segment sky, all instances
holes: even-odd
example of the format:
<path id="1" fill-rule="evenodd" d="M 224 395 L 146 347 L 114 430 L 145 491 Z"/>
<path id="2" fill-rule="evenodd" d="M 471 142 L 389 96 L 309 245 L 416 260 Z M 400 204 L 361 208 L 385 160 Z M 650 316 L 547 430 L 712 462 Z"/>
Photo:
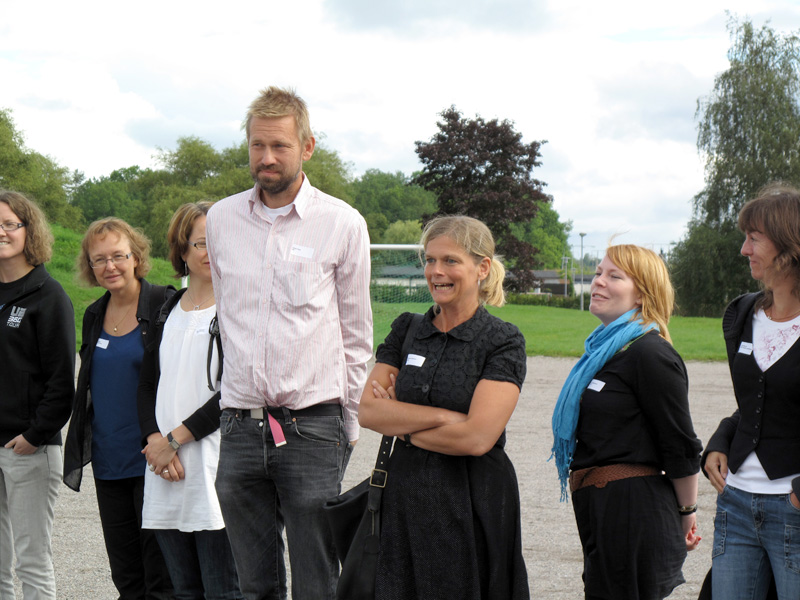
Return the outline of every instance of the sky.
<path id="1" fill-rule="evenodd" d="M 414 143 L 432 138 L 440 112 L 454 104 L 465 116 L 512 121 L 525 142 L 546 140 L 534 177 L 542 181 L 562 221 L 572 221 L 571 252 L 578 257 L 584 232 L 584 252 L 601 256 L 612 235 L 616 242 L 641 244 L 665 252 L 685 235 L 694 196 L 703 188 L 703 161 L 696 148 L 696 101 L 712 92 L 715 76 L 728 68 L 728 13 L 783 31 L 800 31 L 800 3 L 795 1 L 675 0 L 668 2 L 565 0 L 324 0 L 193 2 L 143 0 L 137 3 L 0 0 L 0 108 L 9 109 L 28 147 L 92 178 L 128 166 L 158 167 L 158 149 L 174 149 L 180 136 L 199 136 L 220 150 L 242 142 L 241 124 L 250 101 L 267 85 L 293 87 L 308 103 L 315 136 L 349 163 L 353 177 L 371 169 L 410 174 L 421 168 Z"/>

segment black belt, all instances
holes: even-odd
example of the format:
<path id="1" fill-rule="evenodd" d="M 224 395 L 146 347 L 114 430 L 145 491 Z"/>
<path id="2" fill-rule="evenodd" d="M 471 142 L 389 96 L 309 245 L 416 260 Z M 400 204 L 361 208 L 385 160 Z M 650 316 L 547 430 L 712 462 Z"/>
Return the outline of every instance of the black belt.
<path id="1" fill-rule="evenodd" d="M 336 416 L 342 417 L 342 408 L 340 404 L 332 404 L 328 403 L 315 405 L 302 409 L 290 409 L 282 407 L 267 407 L 267 411 L 275 418 L 281 420 L 290 420 L 294 418 L 311 417 Z M 229 408 L 225 410 L 231 410 L 235 411 L 236 415 L 245 418 L 260 419 L 264 419 L 264 408 L 248 409 Z"/>

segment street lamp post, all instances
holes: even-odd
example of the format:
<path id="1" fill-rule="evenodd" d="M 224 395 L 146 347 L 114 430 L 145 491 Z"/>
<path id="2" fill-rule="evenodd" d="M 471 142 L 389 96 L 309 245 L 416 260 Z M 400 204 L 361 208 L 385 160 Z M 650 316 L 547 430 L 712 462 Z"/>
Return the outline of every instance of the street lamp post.
<path id="1" fill-rule="evenodd" d="M 584 232 L 579 234 L 581 242 L 580 267 L 581 280 L 580 293 L 580 310 L 583 311 L 584 309 L 584 253 L 583 246 L 584 238 L 587 234 Z"/>
<path id="2" fill-rule="evenodd" d="M 569 262 L 569 256 L 562 256 L 562 267 L 564 274 L 564 297 L 566 298 L 568 294 L 568 270 L 567 270 Z"/>

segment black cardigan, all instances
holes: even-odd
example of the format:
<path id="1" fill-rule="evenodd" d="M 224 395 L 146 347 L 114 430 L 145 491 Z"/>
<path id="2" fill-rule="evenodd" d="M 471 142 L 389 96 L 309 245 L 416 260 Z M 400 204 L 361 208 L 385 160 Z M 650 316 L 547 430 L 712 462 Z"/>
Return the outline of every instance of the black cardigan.
<path id="1" fill-rule="evenodd" d="M 167 317 L 175 307 L 186 290 L 182 289 L 166 301 L 159 312 L 159 316 L 156 320 L 152 335 L 150 349 L 145 349 L 137 394 L 137 401 L 140 426 L 143 446 L 147 445 L 147 438 L 150 434 L 160 432 L 157 424 L 155 412 L 156 400 L 156 393 L 160 376 L 160 346 Z M 221 411 L 219 402 L 221 394 L 217 390 L 208 401 L 182 422 L 192 434 L 196 441 L 216 431 L 220 426 L 220 419 Z"/>
<path id="2" fill-rule="evenodd" d="M 756 302 L 764 293 L 759 292 L 738 297 L 726 308 L 722 323 L 728 358 L 738 409 L 730 416 L 722 420 L 707 446 L 702 461 L 704 465 L 708 453 L 714 450 L 727 456 L 729 469 L 735 473 L 750 453 L 755 451 L 768 477 L 776 479 L 800 472 L 800 438 L 796 435 L 800 424 L 800 405 L 795 400 L 800 382 L 795 377 L 795 366 L 800 360 L 800 344 L 795 343 L 781 359 L 764 372 L 759 369 L 752 354 L 738 353 L 742 340 L 752 342 L 752 319 Z M 800 498 L 800 476 L 792 481 L 793 490 Z"/>
<path id="3" fill-rule="evenodd" d="M 90 387 L 91 364 L 94 350 L 101 333 L 103 321 L 110 297 L 110 292 L 106 292 L 102 297 L 88 307 L 84 313 L 80 354 L 81 362 L 71 418 L 64 449 L 64 483 L 73 490 L 79 491 L 82 478 L 82 468 L 91 461 L 92 435 L 92 405 Z M 136 316 L 140 325 L 142 338 L 145 351 L 149 348 L 152 330 L 157 318 L 160 306 L 176 292 L 172 286 L 154 286 L 142 278 Z"/>

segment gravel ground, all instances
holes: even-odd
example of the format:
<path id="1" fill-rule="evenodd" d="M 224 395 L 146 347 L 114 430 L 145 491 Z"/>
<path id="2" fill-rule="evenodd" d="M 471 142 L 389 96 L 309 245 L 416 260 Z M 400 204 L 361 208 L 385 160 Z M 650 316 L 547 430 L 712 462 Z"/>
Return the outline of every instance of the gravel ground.
<path id="1" fill-rule="evenodd" d="M 583 597 L 581 548 L 570 504 L 559 502 L 559 487 L 554 465 L 547 462 L 551 445 L 550 418 L 560 388 L 575 360 L 531 356 L 528 360 L 528 375 L 518 407 L 508 427 L 508 452 L 517 470 L 521 492 L 523 541 L 533 598 L 545 600 L 572 600 Z M 98 517 L 92 477 L 88 470 L 84 477 L 82 493 L 75 493 L 63 486 L 56 507 L 56 519 L 53 543 L 59 599 L 106 600 L 117 597 L 111 580 Z M 731 413 L 735 407 L 726 363 L 688 362 L 691 408 L 696 430 L 702 441 L 706 441 L 722 417 Z M 695 599 L 710 564 L 715 492 L 703 478 L 700 485 L 698 522 L 702 541 L 699 549 L 689 554 L 683 570 L 687 583 L 677 588 L 670 598 L 677 600 Z M 368 431 L 362 431 L 362 438 L 354 453 L 342 489 L 347 489 L 365 477 L 373 465 L 380 436 Z M 18 586 L 17 597 L 22 597 Z"/>

